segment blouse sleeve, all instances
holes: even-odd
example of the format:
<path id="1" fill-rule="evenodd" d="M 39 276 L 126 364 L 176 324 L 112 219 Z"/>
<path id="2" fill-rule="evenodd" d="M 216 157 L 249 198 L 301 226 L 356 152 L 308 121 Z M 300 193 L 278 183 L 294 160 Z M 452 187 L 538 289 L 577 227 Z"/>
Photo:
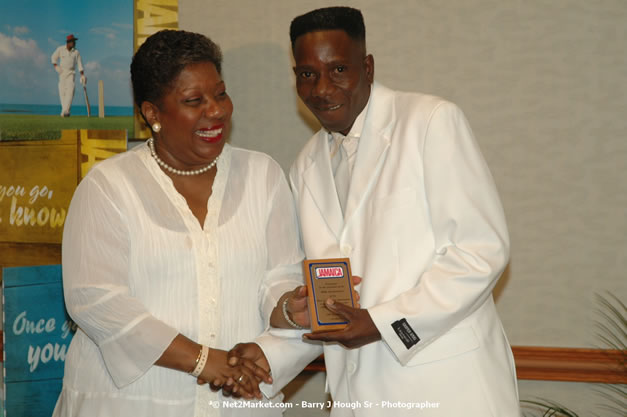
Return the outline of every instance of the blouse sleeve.
<path id="1" fill-rule="evenodd" d="M 302 271 L 302 261 L 304 257 L 301 247 L 298 225 L 292 195 L 282 170 L 273 160 L 268 169 L 268 187 L 270 191 L 268 199 L 268 215 L 266 229 L 266 243 L 268 251 L 266 274 L 260 289 L 260 307 L 262 316 L 267 327 L 269 323 L 271 313 L 281 295 L 303 284 Z"/>
<path id="2" fill-rule="evenodd" d="M 179 332 L 152 316 L 141 302 L 133 296 L 128 273 L 129 236 L 125 218 L 116 205 L 90 175 L 81 182 L 74 195 L 69 210 L 63 234 L 62 257 L 64 294 L 68 313 L 81 329 L 99 348 L 107 368 L 116 386 L 120 388 L 129 384 L 144 374 L 162 354 Z"/>

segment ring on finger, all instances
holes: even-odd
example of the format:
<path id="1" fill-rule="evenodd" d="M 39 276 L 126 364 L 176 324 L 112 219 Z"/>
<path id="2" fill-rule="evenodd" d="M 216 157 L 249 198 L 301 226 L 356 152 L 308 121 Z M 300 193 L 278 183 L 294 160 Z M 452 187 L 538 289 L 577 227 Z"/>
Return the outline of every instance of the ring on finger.
<path id="1" fill-rule="evenodd" d="M 237 382 L 241 384 L 244 381 L 245 377 L 243 373 L 237 380 Z"/>

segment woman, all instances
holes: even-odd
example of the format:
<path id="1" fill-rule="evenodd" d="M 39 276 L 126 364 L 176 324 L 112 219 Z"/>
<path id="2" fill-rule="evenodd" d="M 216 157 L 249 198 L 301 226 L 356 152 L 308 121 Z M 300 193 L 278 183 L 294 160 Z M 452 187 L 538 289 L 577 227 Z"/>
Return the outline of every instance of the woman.
<path id="1" fill-rule="evenodd" d="M 221 53 L 218 46 L 202 35 L 181 31 L 166 30 L 149 37 L 136 53 L 131 64 L 131 77 L 135 102 L 154 135 L 147 143 L 96 165 L 78 186 L 70 207 L 63 237 L 64 293 L 69 314 L 80 325 L 67 354 L 63 387 L 54 416 L 136 416 L 281 415 L 280 410 L 269 408 L 219 409 L 223 402 L 204 383 L 235 383 L 233 390 L 247 398 L 260 397 L 257 380 L 270 377 L 254 365 L 228 367 L 224 350 L 260 334 L 271 322 L 274 327 L 290 327 L 282 308 L 290 290 L 302 283 L 300 264 L 302 257 L 290 191 L 280 166 L 266 155 L 229 146 L 225 141 L 229 131 L 233 107 L 221 76 Z"/>

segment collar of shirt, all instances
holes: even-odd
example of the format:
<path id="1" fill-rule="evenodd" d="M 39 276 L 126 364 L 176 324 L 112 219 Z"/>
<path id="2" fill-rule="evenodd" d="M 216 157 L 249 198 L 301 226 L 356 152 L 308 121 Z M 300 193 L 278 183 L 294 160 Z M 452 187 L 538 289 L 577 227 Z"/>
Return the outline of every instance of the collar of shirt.
<path id="1" fill-rule="evenodd" d="M 349 172 L 352 172 L 352 168 L 354 165 L 355 157 L 360 139 L 365 123 L 365 118 L 370 102 L 370 96 L 367 103 L 357 117 L 354 122 L 348 134 L 345 136 L 339 132 L 328 132 L 328 137 L 330 153 L 334 174 L 340 159 L 340 147 L 344 147 L 349 161 Z"/>

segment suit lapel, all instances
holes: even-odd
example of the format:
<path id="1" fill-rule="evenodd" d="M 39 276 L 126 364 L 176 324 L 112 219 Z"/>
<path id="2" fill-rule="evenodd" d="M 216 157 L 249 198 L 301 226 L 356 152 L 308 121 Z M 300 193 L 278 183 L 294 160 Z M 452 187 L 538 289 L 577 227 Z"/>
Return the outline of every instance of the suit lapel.
<path id="1" fill-rule="evenodd" d="M 331 165 L 329 153 L 327 135 L 325 130 L 320 130 L 316 136 L 316 142 L 309 155 L 310 164 L 303 174 L 303 180 L 306 186 L 312 195 L 313 199 L 326 223 L 339 240 L 344 223 L 343 217 L 336 190 Z"/>
<path id="2" fill-rule="evenodd" d="M 369 189 L 378 176 L 390 144 L 390 134 L 394 115 L 393 102 L 393 95 L 391 91 L 375 83 L 372 90 L 369 107 L 367 111 L 363 132 L 360 139 L 354 167 L 351 176 L 351 180 L 344 219 L 347 223 L 366 197 Z"/>

